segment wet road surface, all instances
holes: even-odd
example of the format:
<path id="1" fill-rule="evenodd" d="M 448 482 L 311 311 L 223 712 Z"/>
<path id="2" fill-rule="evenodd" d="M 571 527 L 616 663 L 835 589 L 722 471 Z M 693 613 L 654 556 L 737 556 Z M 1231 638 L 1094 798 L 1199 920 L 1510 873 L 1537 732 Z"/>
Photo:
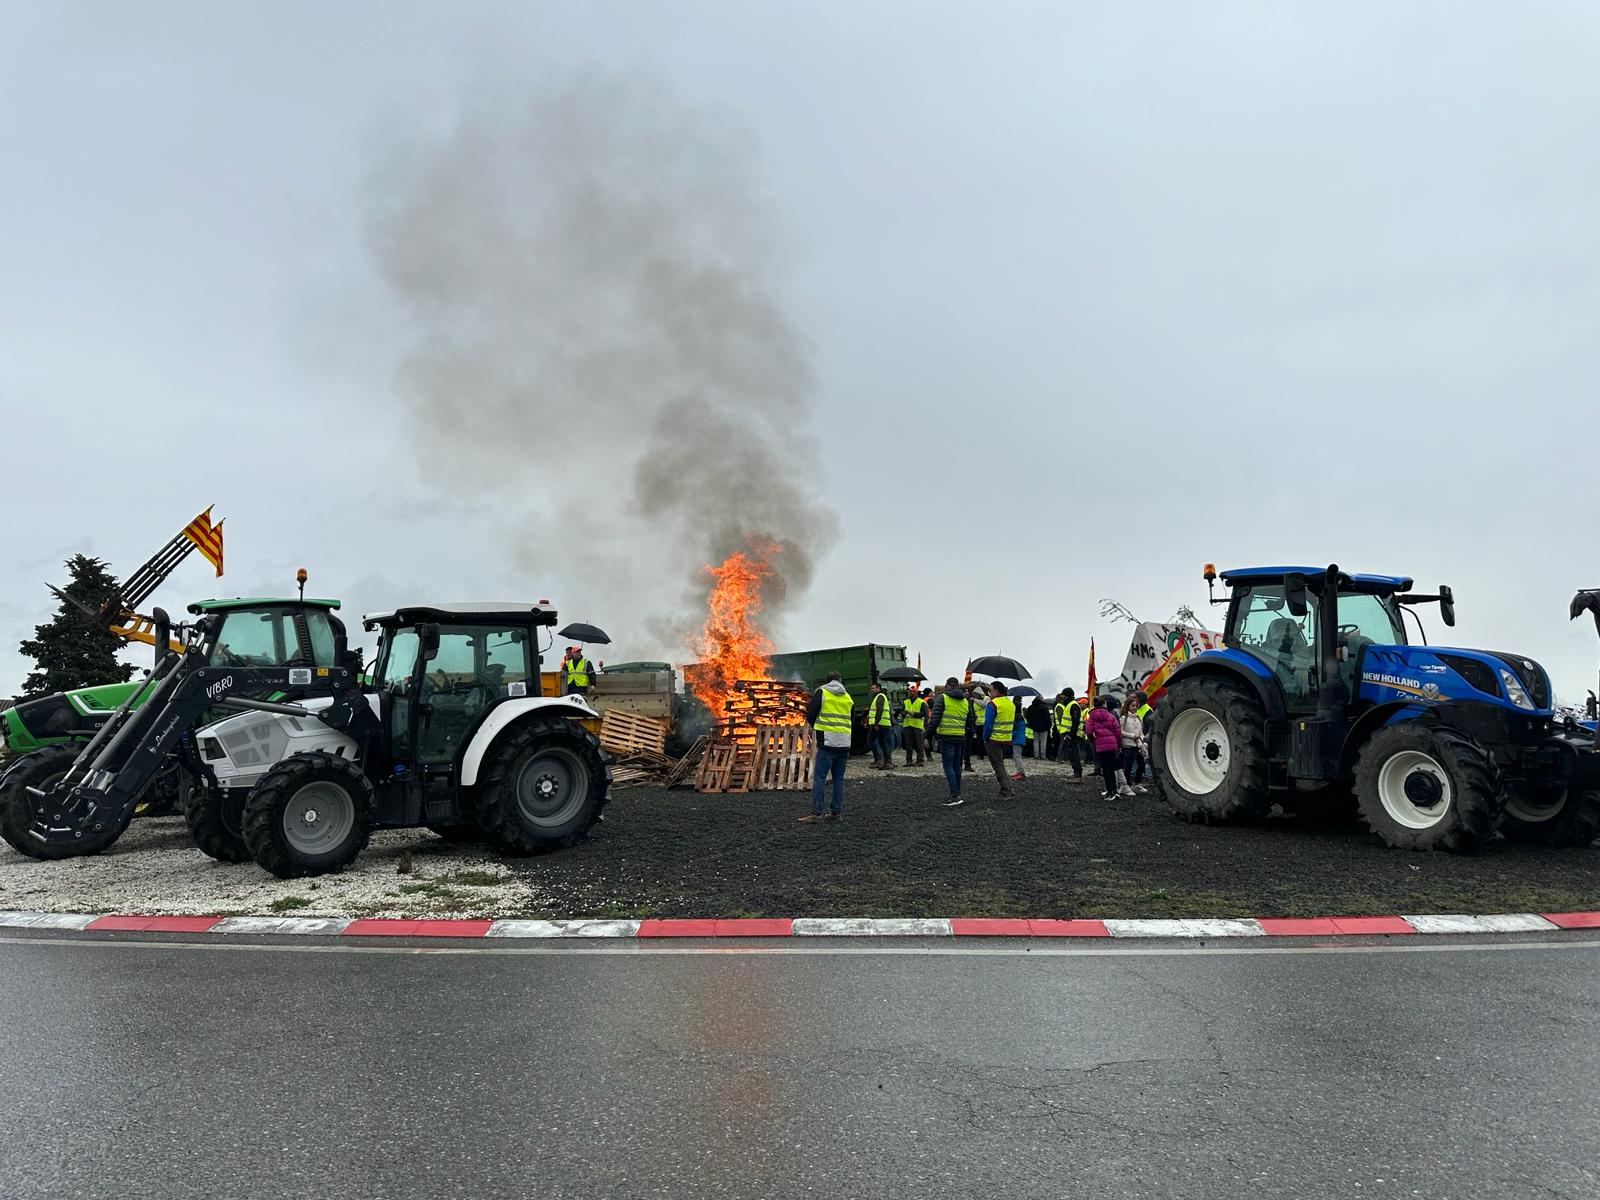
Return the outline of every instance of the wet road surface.
<path id="1" fill-rule="evenodd" d="M 952 946 L 580 947 L 496 948 L 220 943 L 75 937 L 0 938 L 0 1197 L 671 1197 L 753 1196 L 1062 1197 L 1592 1196 L 1600 1193 L 1600 942 L 1572 938 L 1450 945 L 1432 940 L 1329 952 L 1306 946 L 1030 949 L 998 941 Z"/>

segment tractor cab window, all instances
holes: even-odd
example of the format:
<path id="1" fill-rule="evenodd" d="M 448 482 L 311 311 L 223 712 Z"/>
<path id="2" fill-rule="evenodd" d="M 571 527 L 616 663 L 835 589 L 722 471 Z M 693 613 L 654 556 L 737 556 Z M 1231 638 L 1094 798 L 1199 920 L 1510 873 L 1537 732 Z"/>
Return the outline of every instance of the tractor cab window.
<path id="1" fill-rule="evenodd" d="M 486 647 L 486 675 L 499 683 L 500 695 L 538 695 L 537 685 L 530 685 L 529 639 L 525 630 L 513 630 L 500 637 L 491 637 Z"/>
<path id="2" fill-rule="evenodd" d="M 1284 688 L 1286 701 L 1291 711 L 1313 708 L 1317 699 L 1314 682 L 1316 665 L 1315 634 L 1319 598 L 1314 594 L 1308 595 L 1308 612 L 1301 618 L 1290 613 L 1282 584 L 1264 584 L 1252 588 L 1237 600 L 1238 608 L 1233 636 L 1235 643 L 1268 665 Z"/>
<path id="3" fill-rule="evenodd" d="M 378 682 L 378 692 L 394 691 L 398 694 L 406 694 L 410 689 L 410 682 L 415 671 L 419 642 L 418 634 L 413 628 L 395 630 L 388 638 Z"/>
<path id="4" fill-rule="evenodd" d="M 446 626 L 441 628 L 437 653 L 425 666 L 421 682 L 417 758 L 421 763 L 451 762 L 459 746 L 489 707 L 507 694 L 506 681 L 513 665 L 526 681 L 526 644 L 517 641 L 517 631 L 489 626 Z M 512 643 L 518 651 L 511 655 Z"/>
<path id="5" fill-rule="evenodd" d="M 226 613 L 211 661 L 218 666 L 247 668 L 283 666 L 290 662 L 303 660 L 291 609 L 264 611 L 236 610 Z"/>
<path id="6" fill-rule="evenodd" d="M 1393 645 L 1405 644 L 1406 640 L 1397 605 L 1390 597 L 1348 591 L 1339 593 L 1338 623 L 1340 644 L 1348 651 L 1348 658 L 1353 660 L 1359 649 L 1368 644 Z"/>
<path id="7" fill-rule="evenodd" d="M 311 609 L 304 613 L 313 654 L 314 666 L 331 667 L 338 665 L 334 662 L 335 639 L 331 617 L 327 610 Z"/>

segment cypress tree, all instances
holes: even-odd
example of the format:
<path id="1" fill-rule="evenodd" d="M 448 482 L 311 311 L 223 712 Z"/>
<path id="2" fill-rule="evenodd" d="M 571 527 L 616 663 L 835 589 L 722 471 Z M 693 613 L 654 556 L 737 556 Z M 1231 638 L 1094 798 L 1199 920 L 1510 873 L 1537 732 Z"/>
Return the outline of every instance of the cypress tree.
<path id="1" fill-rule="evenodd" d="M 34 638 L 22 640 L 20 651 L 34 660 L 37 668 L 27 677 L 22 690 L 26 699 L 56 692 L 129 680 L 135 668 L 115 657 L 123 642 L 110 633 L 105 623 L 81 610 L 72 600 L 97 613 L 118 586 L 103 560 L 79 554 L 64 563 L 71 580 L 62 590 L 69 599 L 63 600 L 54 618 L 47 624 L 36 626 Z"/>

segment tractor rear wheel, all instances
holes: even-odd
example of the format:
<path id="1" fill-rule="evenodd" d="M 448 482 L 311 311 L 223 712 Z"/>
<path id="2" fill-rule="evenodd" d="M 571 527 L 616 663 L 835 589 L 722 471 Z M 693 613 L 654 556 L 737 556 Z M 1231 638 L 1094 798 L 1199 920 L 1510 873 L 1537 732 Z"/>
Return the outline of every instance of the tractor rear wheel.
<path id="1" fill-rule="evenodd" d="M 586 834 L 599 819 L 609 793 L 610 775 L 594 735 L 568 718 L 530 716 L 501 733 L 485 758 L 476 797 L 477 818 L 489 840 L 506 853 L 525 853 L 544 848 L 570 845 Z"/>
<path id="2" fill-rule="evenodd" d="M 243 838 L 250 855 L 260 867 L 281 878 L 296 878 L 335 872 L 350 864 L 367 845 L 376 813 L 374 787 L 355 763 L 327 751 L 314 751 L 291 756 L 277 764 L 254 786 L 245 802 L 242 821 Z"/>
<path id="3" fill-rule="evenodd" d="M 99 853 L 114 843 L 127 828 L 131 815 L 98 832 L 85 831 L 84 836 L 69 843 L 41 843 L 28 832 L 33 819 L 32 797 L 26 789 L 31 787 L 47 791 L 62 779 L 75 761 L 83 745 L 76 743 L 63 743 L 42 748 L 26 755 L 6 772 L 0 783 L 0 838 L 24 856 L 44 860 L 56 860 Z"/>
<path id="4" fill-rule="evenodd" d="M 184 808 L 184 817 L 194 843 L 205 854 L 221 862 L 238 863 L 249 861 L 252 856 L 243 839 L 243 816 L 246 793 L 243 789 L 227 789 L 198 785 L 190 788 Z"/>
<path id="5" fill-rule="evenodd" d="M 1508 787 L 1504 822 L 1500 829 L 1509 840 L 1551 847 L 1587 847 L 1600 837 L 1600 792 L 1570 790 L 1560 783 L 1546 785 L 1524 784 Z"/>
<path id="6" fill-rule="evenodd" d="M 1205 678 L 1179 679 L 1167 692 L 1155 711 L 1150 734 L 1152 773 L 1160 795 L 1185 819 L 1203 824 L 1261 819 L 1270 809 L 1273 800 L 1267 786 L 1267 753 L 1264 710 L 1257 698 L 1227 683 Z"/>
<path id="7" fill-rule="evenodd" d="M 1487 751 L 1465 735 L 1427 722 L 1412 720 L 1386 726 L 1372 735 L 1357 756 L 1355 789 L 1361 816 L 1367 828 L 1392 848 L 1468 852 L 1481 847 L 1498 828 L 1505 808 L 1499 769 Z"/>

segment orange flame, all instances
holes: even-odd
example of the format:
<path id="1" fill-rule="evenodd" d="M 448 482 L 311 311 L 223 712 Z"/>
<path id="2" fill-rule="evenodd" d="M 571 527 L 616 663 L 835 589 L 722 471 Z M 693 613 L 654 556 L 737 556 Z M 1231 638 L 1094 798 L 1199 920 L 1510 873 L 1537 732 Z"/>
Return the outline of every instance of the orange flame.
<path id="1" fill-rule="evenodd" d="M 747 551 L 733 552 L 719 566 L 704 568 L 712 583 L 708 596 L 708 615 L 695 649 L 700 660 L 692 674 L 686 672 L 686 682 L 694 694 L 719 720 L 727 716 L 728 699 L 736 681 L 770 678 L 773 646 L 760 625 L 760 585 L 772 572 L 771 559 L 782 549 L 775 543 L 751 540 Z"/>

